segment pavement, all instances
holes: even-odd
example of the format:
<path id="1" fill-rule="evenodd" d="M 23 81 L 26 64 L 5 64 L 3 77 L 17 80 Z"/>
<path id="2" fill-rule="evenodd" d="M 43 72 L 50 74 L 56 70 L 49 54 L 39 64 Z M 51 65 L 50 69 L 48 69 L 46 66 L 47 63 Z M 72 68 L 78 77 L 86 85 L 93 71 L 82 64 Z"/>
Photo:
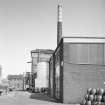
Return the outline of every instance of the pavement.
<path id="1" fill-rule="evenodd" d="M 0 96 L 0 105 L 70 105 L 68 104 L 57 103 L 56 100 L 55 100 L 47 95 L 46 94 L 36 93 L 31 93 L 24 91 L 12 91 L 14 92 L 10 92 L 6 95 L 7 94 Z"/>

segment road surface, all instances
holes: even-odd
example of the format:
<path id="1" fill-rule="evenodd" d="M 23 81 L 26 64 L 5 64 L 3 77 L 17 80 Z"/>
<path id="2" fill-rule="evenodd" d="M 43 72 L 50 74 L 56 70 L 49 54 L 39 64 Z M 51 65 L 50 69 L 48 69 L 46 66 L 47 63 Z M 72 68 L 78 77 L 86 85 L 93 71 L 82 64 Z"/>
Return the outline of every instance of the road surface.
<path id="1" fill-rule="evenodd" d="M 40 95 L 38 96 L 34 94 L 36 93 L 32 94 L 27 92 L 21 91 L 16 91 L 12 92 L 7 94 L 9 95 L 4 95 L 0 96 L 0 105 L 61 105 L 63 104 L 48 101 L 47 100 L 48 97 L 44 96 L 44 100 L 42 97 L 40 100 Z"/>

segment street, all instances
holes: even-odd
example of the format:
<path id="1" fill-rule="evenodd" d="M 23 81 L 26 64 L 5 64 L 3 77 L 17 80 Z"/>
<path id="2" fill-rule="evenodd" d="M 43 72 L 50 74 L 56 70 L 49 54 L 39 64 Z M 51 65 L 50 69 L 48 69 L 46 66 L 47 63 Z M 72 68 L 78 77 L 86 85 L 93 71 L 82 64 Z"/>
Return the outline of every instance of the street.
<path id="1" fill-rule="evenodd" d="M 37 97 L 37 93 L 33 93 L 33 94 L 28 92 L 22 91 L 15 91 L 11 92 L 6 95 L 1 95 L 0 98 L 0 105 L 61 105 L 61 103 L 59 103 L 51 102 L 50 99 L 49 100 L 47 96 L 42 97 L 44 96 L 41 97 L 41 99 L 39 94 Z"/>

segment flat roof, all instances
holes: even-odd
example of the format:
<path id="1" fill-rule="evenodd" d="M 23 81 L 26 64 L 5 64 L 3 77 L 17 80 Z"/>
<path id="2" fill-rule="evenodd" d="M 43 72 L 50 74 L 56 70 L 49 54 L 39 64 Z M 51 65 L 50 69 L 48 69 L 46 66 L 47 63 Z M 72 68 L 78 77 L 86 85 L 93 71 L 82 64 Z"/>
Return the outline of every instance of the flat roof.
<path id="1" fill-rule="evenodd" d="M 71 43 L 105 43 L 105 37 L 62 37 L 64 42 Z"/>
<path id="2" fill-rule="evenodd" d="M 51 54 L 55 51 L 54 50 L 46 49 L 35 49 L 37 50 L 32 50 L 31 53 L 42 53 L 47 54 Z"/>

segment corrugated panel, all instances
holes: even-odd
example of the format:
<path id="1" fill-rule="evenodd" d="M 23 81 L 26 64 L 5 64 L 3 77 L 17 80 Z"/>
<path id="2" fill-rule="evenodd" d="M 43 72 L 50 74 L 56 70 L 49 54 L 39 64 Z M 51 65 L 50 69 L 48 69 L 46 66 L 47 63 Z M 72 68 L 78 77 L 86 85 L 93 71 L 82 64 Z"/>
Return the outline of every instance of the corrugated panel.
<path id="1" fill-rule="evenodd" d="M 104 63 L 104 44 L 96 44 L 92 43 L 94 44 L 90 43 L 91 44 L 87 43 L 89 44 L 84 43 L 80 44 L 81 43 L 76 44 L 66 43 L 64 45 L 64 59 L 65 57 L 64 61 L 68 63 L 83 64 L 94 64 L 103 65 Z"/>
<path id="2" fill-rule="evenodd" d="M 88 58 L 89 64 L 95 64 L 104 65 L 104 44 L 89 44 L 88 47 Z"/>

